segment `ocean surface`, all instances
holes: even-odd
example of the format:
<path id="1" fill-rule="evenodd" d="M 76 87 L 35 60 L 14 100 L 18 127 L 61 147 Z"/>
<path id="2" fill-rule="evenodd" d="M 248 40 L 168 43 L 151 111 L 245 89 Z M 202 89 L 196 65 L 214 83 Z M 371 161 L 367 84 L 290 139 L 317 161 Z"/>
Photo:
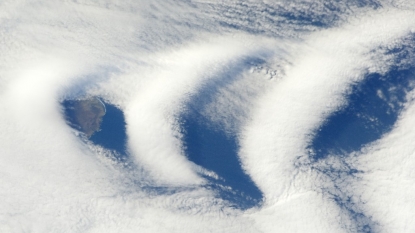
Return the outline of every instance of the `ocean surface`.
<path id="1" fill-rule="evenodd" d="M 410 69 L 400 70 L 395 69 L 385 74 L 369 73 L 364 80 L 352 86 L 351 90 L 346 97 L 346 104 L 329 116 L 322 126 L 316 131 L 309 147 L 312 151 L 311 158 L 316 161 L 330 156 L 344 156 L 351 152 L 358 151 L 368 144 L 380 138 L 392 129 L 403 107 L 406 93 L 413 88 L 414 70 Z M 215 92 L 214 87 L 217 83 L 209 85 L 189 102 L 187 110 L 179 118 L 185 155 L 189 160 L 206 169 L 214 172 L 218 175 L 218 179 L 207 176 L 203 177 L 209 181 L 205 188 L 213 190 L 219 198 L 223 199 L 231 206 L 241 209 L 248 209 L 261 204 L 263 196 L 261 192 L 248 175 L 243 170 L 238 155 L 239 146 L 237 137 L 212 124 L 200 112 L 211 100 Z M 117 159 L 122 160 L 128 159 L 128 153 L 126 149 L 127 138 L 126 133 L 126 124 L 123 112 L 115 106 L 107 102 L 103 102 L 106 108 L 106 113 L 102 121 L 101 130 L 93 134 L 89 140 L 95 144 L 116 152 Z M 76 128 L 71 115 L 65 110 L 68 124 Z M 71 107 L 71 99 L 62 102 L 63 107 L 67 109 Z M 164 190 L 155 186 L 152 190 Z"/>
<path id="2" fill-rule="evenodd" d="M 128 154 L 126 148 L 127 139 L 126 130 L 126 124 L 123 112 L 115 106 L 102 100 L 100 101 L 105 105 L 106 111 L 101 123 L 100 130 L 95 133 L 88 139 L 95 144 L 103 147 L 109 150 L 115 151 L 117 156 L 119 156 L 118 159 L 126 159 Z M 66 100 L 62 102 L 62 105 L 65 110 L 65 117 L 69 125 L 75 129 L 80 130 L 76 123 L 73 115 L 70 110 L 72 108 L 74 100 Z"/>
<path id="3" fill-rule="evenodd" d="M 392 129 L 399 116 L 404 106 L 406 93 L 413 89 L 413 83 L 415 80 L 415 73 L 414 69 L 393 69 L 385 74 L 377 74 L 379 73 L 368 74 L 363 81 L 354 85 L 349 95 L 346 96 L 347 102 L 345 105 L 328 117 L 322 126 L 316 131 L 315 136 L 310 146 L 313 151 L 313 155 L 315 159 L 325 158 L 329 155 L 344 155 L 361 149 L 366 145 L 380 138 Z"/>

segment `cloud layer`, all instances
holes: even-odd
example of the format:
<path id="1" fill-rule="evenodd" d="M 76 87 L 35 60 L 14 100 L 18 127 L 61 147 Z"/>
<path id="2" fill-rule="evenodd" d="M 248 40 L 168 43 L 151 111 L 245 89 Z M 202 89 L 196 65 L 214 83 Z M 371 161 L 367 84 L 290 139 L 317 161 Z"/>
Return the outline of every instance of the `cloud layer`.
<path id="1" fill-rule="evenodd" d="M 0 232 L 298 232 L 411 232 L 414 207 L 412 177 L 414 148 L 413 142 L 414 92 L 408 91 L 398 119 L 393 128 L 379 139 L 350 154 L 332 155 L 318 161 L 314 160 L 309 149 L 310 142 L 330 115 L 347 105 L 352 86 L 374 73 L 382 75 L 393 69 L 412 69 L 414 58 L 413 40 L 415 11 L 411 1 L 350 1 L 346 4 L 335 1 L 294 2 L 244 1 L 221 2 L 211 1 L 65 1 L 59 4 L 52 1 L 28 1 L 21 0 L 0 2 L 0 173 Z M 247 210 L 241 210 L 222 199 L 216 190 L 209 188 L 210 179 L 223 179 L 215 173 L 191 161 L 186 157 L 180 118 L 190 107 L 199 114 L 208 126 L 236 139 L 239 147 L 238 158 L 244 171 L 261 191 L 264 198 L 260 205 Z M 126 117 L 129 155 L 133 166 L 128 168 L 112 159 L 110 151 L 82 140 L 66 123 L 60 103 L 65 98 L 79 98 L 85 96 L 99 96 L 122 110 Z M 210 92 L 209 99 L 195 102 L 195 96 L 204 91 Z"/>

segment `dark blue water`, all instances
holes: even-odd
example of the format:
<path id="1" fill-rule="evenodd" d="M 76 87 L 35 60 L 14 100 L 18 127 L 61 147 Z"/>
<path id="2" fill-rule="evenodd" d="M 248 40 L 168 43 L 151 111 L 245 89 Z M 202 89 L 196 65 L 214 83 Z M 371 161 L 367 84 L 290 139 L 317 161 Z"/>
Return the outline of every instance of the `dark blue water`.
<path id="1" fill-rule="evenodd" d="M 370 74 L 360 83 L 353 86 L 351 93 L 347 98 L 348 105 L 329 116 L 325 123 L 318 129 L 310 147 L 314 152 L 315 159 L 323 158 L 330 154 L 341 155 L 360 150 L 364 146 L 380 138 L 392 129 L 403 107 L 406 93 L 411 89 L 410 82 L 415 80 L 414 69 L 399 70 L 395 69 L 384 75 L 378 74 Z"/>
<path id="2" fill-rule="evenodd" d="M 236 137 L 227 136 L 224 132 L 217 129 L 210 128 L 208 125 L 201 122 L 195 114 L 190 114 L 182 117 L 182 126 L 184 130 L 184 136 L 185 152 L 189 159 L 195 163 L 207 169 L 215 172 L 222 179 L 218 180 L 206 177 L 211 182 L 209 188 L 215 190 L 220 198 L 227 201 L 236 208 L 245 209 L 255 206 L 261 203 L 262 199 L 262 194 L 247 174 L 241 169 L 241 165 L 238 156 L 238 146 Z M 231 190 L 225 188 L 230 186 Z"/>
<path id="3" fill-rule="evenodd" d="M 106 114 L 104 115 L 103 120 L 101 124 L 101 130 L 92 135 L 90 138 L 91 141 L 96 144 L 104 147 L 111 150 L 114 150 L 123 155 L 126 155 L 126 146 L 127 140 L 126 129 L 126 125 L 124 115 L 122 111 L 113 105 L 105 103 L 106 110 Z"/>
<path id="4" fill-rule="evenodd" d="M 126 125 L 124 115 L 120 109 L 113 105 L 109 103 L 103 102 L 106 108 L 106 112 L 102 120 L 100 131 L 96 132 L 88 139 L 94 143 L 94 144 L 99 145 L 107 149 L 115 151 L 118 157 L 117 159 L 127 159 L 126 142 L 127 144 Z M 65 117 L 69 125 L 75 129 L 79 130 L 79 128 L 74 120 L 73 111 L 71 111 L 72 105 L 73 107 L 74 100 L 66 100 L 61 103 L 65 111 Z"/>
<path id="5" fill-rule="evenodd" d="M 226 134 L 223 129 L 214 126 L 210 121 L 200 114 L 206 105 L 210 104 L 214 99 L 219 87 L 223 87 L 233 83 L 241 72 L 253 66 L 257 66 L 263 64 L 264 60 L 257 58 L 246 58 L 237 62 L 229 69 L 218 75 L 219 78 L 213 79 L 200 90 L 197 95 L 193 96 L 187 107 L 187 111 L 180 116 L 181 127 L 183 135 L 184 150 L 189 160 L 207 169 L 215 172 L 221 178 L 217 180 L 209 177 L 205 177 L 210 181 L 208 187 L 216 192 L 218 197 L 228 202 L 231 206 L 241 209 L 247 209 L 261 204 L 263 196 L 261 192 L 248 175 L 242 170 L 238 155 L 239 146 L 238 141 L 235 135 Z"/>
<path id="6" fill-rule="evenodd" d="M 341 165 L 331 166 L 329 162 L 325 166 L 320 163 L 313 165 L 321 174 L 330 178 L 333 182 L 334 186 L 332 190 L 326 190 L 327 193 L 340 208 L 349 215 L 351 219 L 355 224 L 354 232 L 373 232 L 377 224 L 371 217 L 366 215 L 361 209 L 362 203 L 352 201 L 359 199 L 346 191 L 342 190 L 342 183 L 345 179 L 352 178 L 356 175 L 361 172 L 349 164 L 342 158 L 352 152 L 361 150 L 366 145 L 381 138 L 384 134 L 391 131 L 403 109 L 407 92 L 413 89 L 412 84 L 415 80 L 415 69 L 398 69 L 394 68 L 384 75 L 375 73 L 368 74 L 362 82 L 354 84 L 351 91 L 347 98 L 347 105 L 330 115 L 325 122 L 316 132 L 310 146 L 313 152 L 311 155 L 314 161 L 323 161 L 328 155 L 337 156 L 338 161 Z"/>

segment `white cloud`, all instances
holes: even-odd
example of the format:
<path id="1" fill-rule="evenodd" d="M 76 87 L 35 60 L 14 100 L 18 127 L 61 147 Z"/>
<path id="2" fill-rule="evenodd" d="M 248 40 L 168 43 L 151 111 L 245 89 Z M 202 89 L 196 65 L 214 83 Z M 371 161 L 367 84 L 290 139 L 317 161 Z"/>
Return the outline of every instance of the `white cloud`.
<path id="1" fill-rule="evenodd" d="M 313 175 L 313 171 L 308 168 L 308 160 L 307 147 L 313 132 L 324 120 L 329 114 L 343 104 L 343 98 L 350 85 L 362 79 L 366 72 L 383 72 L 377 69 L 379 61 L 370 60 L 372 49 L 391 43 L 410 32 L 415 25 L 411 21 L 405 20 L 413 16 L 413 13 L 390 10 L 371 13 L 364 17 L 355 19 L 343 27 L 331 29 L 312 34 L 299 49 L 292 61 L 293 66 L 286 70 L 286 76 L 275 87 L 262 97 L 257 104 L 252 121 L 245 126 L 242 138 L 241 156 L 245 168 L 262 191 L 267 199 L 266 205 L 272 205 L 282 202 L 296 193 L 316 188 L 312 186 L 321 186 L 319 178 Z M 326 203 L 320 207 L 325 208 L 331 203 Z M 379 30 L 378 23 L 383 27 Z M 322 220 L 327 216 L 321 215 Z M 384 63 L 383 67 L 388 65 Z"/>
<path id="2" fill-rule="evenodd" d="M 364 149 L 362 154 L 354 158 L 354 164 L 364 172 L 359 176 L 359 180 L 354 182 L 353 188 L 356 192 L 356 196 L 360 198 L 364 209 L 380 226 L 379 232 L 410 232 L 414 230 L 414 226 L 410 223 L 414 217 L 413 210 L 415 204 L 412 200 L 415 191 L 412 187 L 413 173 L 414 164 L 413 160 L 415 148 L 412 142 L 414 124 L 412 119 L 415 113 L 414 101 L 410 101 L 397 123 L 396 128 L 389 133 L 383 138 Z M 414 95 L 411 92 L 409 96 Z"/>
<path id="3" fill-rule="evenodd" d="M 321 30 L 316 26 L 295 24 L 279 15 L 267 18 L 268 13 L 259 13 L 265 4 L 247 4 L 259 14 L 230 18 L 213 16 L 228 6 L 230 15 L 247 8 L 236 4 L 218 4 L 210 2 L 160 1 L 155 2 L 79 1 L 22 1 L 0 3 L 0 160 L 0 232 L 279 232 L 339 232 L 353 224 L 334 203 L 317 189 L 323 185 L 321 177 L 306 166 L 294 167 L 298 155 L 306 160 L 304 148 L 310 139 L 310 133 L 334 110 L 343 103 L 343 94 L 352 82 L 360 80 L 365 71 L 382 71 L 388 64 L 377 47 L 392 45 L 414 29 L 413 12 L 395 9 L 370 10 L 362 16 L 351 17 L 339 27 Z M 263 73 L 250 72 L 245 67 L 229 85 L 217 87 L 217 94 L 203 111 L 206 118 L 240 136 L 242 166 L 264 193 L 265 204 L 245 212 L 230 207 L 212 191 L 199 185 L 207 182 L 199 174 L 213 174 L 187 160 L 183 152 L 177 117 L 185 110 L 184 106 L 210 81 L 219 80 L 236 69 L 240 61 L 249 58 L 265 59 Z M 355 164 L 368 170 L 362 181 L 354 184 L 362 190 L 360 194 L 367 202 L 363 209 L 381 223 L 385 231 L 407 231 L 411 217 L 410 158 L 413 149 L 410 145 L 412 107 L 409 107 L 397 128 Z M 93 145 L 87 145 L 77 138 L 65 123 L 59 100 L 80 95 L 99 95 L 120 107 L 126 115 L 129 148 L 138 170 L 127 171 L 104 155 L 110 152 Z M 303 4 L 296 7 L 280 9 L 291 13 L 307 9 Z M 262 31 L 268 27 L 264 35 L 249 34 L 255 25 Z M 270 81 L 266 72 L 279 71 Z M 234 23 L 240 27 L 223 26 L 223 22 Z M 386 156 L 394 153 L 394 147 L 401 156 Z M 384 208 L 383 200 L 393 203 Z M 254 18 L 257 24 L 251 24 L 249 18 Z M 407 214 L 397 220 L 399 213 Z"/>

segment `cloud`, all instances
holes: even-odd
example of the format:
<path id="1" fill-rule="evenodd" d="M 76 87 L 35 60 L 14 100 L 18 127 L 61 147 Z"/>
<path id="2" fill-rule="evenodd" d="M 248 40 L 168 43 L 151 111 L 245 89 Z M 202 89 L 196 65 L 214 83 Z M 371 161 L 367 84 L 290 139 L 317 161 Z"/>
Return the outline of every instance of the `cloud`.
<path id="1" fill-rule="evenodd" d="M 365 172 L 359 176 L 360 179 L 355 181 L 352 187 L 356 192 L 356 196 L 360 198 L 363 204 L 363 208 L 380 224 L 380 232 L 388 232 L 413 231 L 413 226 L 409 223 L 413 217 L 412 209 L 413 205 L 411 198 L 414 192 L 411 183 L 413 176 L 412 172 L 413 164 L 412 159 L 414 155 L 414 149 L 410 139 L 413 135 L 412 128 L 413 124 L 414 104 L 412 98 L 409 98 L 410 101 L 405 105 L 406 107 L 396 125 L 395 129 L 382 138 L 366 148 L 363 153 L 354 159 L 354 164 Z M 413 96 L 413 92 L 408 94 L 408 97 Z"/>
<path id="2" fill-rule="evenodd" d="M 405 12 L 391 10 L 374 12 L 364 17 L 357 18 L 342 27 L 325 30 L 321 32 L 312 34 L 309 39 L 304 42 L 291 61 L 293 65 L 287 69 L 286 76 L 257 102 L 252 119 L 243 129 L 241 156 L 245 168 L 263 192 L 267 200 L 267 204 L 272 206 L 284 201 L 297 193 L 301 193 L 322 186 L 317 174 L 313 175 L 314 171 L 309 166 L 309 156 L 307 148 L 314 130 L 318 128 L 329 114 L 346 103 L 344 99 L 350 85 L 361 80 L 367 72 L 383 72 L 378 70 L 379 64 L 374 63 L 370 54 L 375 48 L 389 44 L 394 44 L 397 39 L 411 32 L 414 26 L 411 22 L 404 19 L 414 13 L 408 12 L 405 17 Z M 378 24 L 386 27 L 379 30 Z M 332 201 L 328 199 L 326 205 L 330 205 Z M 321 219 L 328 217 L 322 214 Z M 374 57 L 383 55 L 378 53 Z M 388 67 L 385 62 L 383 68 Z"/>
<path id="3" fill-rule="evenodd" d="M 333 111 L 346 104 L 345 97 L 352 84 L 361 81 L 367 73 L 388 71 L 396 57 L 385 52 L 388 48 L 400 45 L 406 36 L 415 30 L 413 11 L 392 7 L 386 2 L 365 1 L 362 6 L 352 0 L 349 4 L 330 2 L 337 10 L 333 10 L 322 1 L 296 3 L 256 1 L 223 3 L 207 1 L 138 1 L 65 1 L 59 4 L 52 1 L 25 1 L 1 2 L 0 20 L 0 170 L 0 232 L 234 232 L 338 232 L 359 230 L 361 226 L 323 190 L 351 185 L 346 191 L 362 199 L 357 208 L 379 223 L 379 229 L 386 232 L 401 232 L 410 230 L 411 211 L 411 134 L 413 105 L 410 100 L 395 129 L 359 155 L 345 160 L 323 161 L 336 165 L 349 162 L 365 172 L 359 180 L 350 179 L 344 182 L 324 178 L 311 164 L 306 148 L 315 131 Z M 208 86 L 215 90 L 208 103 L 197 109 L 209 123 L 222 128 L 239 139 L 241 165 L 264 194 L 264 204 L 245 211 L 232 207 L 207 185 L 206 175 L 216 177 L 214 173 L 189 161 L 184 153 L 179 118 L 193 98 Z M 110 158 L 111 151 L 81 140 L 65 122 L 60 103 L 63 99 L 97 95 L 120 108 L 126 115 L 129 152 L 135 167 L 128 169 Z M 411 3 L 400 1 L 400 7 Z"/>

